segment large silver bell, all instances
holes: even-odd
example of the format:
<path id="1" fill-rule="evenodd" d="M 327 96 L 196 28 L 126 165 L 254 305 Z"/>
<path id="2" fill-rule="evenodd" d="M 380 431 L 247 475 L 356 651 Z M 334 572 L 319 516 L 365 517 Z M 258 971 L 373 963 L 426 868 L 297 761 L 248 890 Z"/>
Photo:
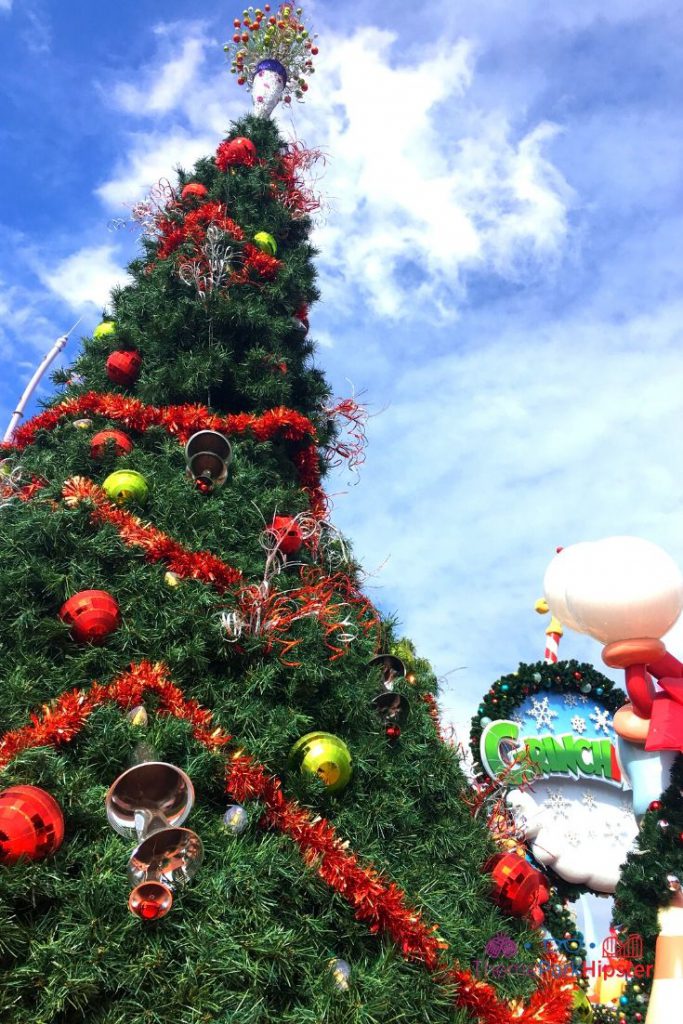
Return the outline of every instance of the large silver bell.
<path id="1" fill-rule="evenodd" d="M 202 430 L 191 436 L 186 445 L 185 452 L 187 466 L 189 474 L 196 480 L 206 480 L 214 487 L 223 485 L 227 479 L 229 466 L 232 456 L 232 451 L 230 443 L 224 435 L 216 431 L 210 430 Z"/>

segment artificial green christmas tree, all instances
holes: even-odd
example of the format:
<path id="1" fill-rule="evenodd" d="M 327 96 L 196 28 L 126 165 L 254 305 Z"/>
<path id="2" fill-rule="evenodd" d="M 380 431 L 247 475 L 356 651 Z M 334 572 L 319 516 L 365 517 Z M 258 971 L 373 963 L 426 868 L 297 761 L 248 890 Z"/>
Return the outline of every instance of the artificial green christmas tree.
<path id="1" fill-rule="evenodd" d="M 571 1019 L 573 981 L 538 971 L 539 933 L 494 905 L 486 864 L 495 850 L 484 816 L 473 817 L 458 754 L 435 729 L 435 676 L 406 640 L 388 660 L 397 639 L 362 592 L 362 576 L 348 545 L 332 528 L 322 482 L 328 457 L 349 449 L 338 443 L 339 413 L 358 414 L 351 404 L 333 405 L 323 374 L 313 366 L 307 312 L 318 297 L 310 238 L 312 201 L 301 176 L 310 154 L 285 143 L 255 96 L 256 112 L 235 124 L 217 150 L 136 215 L 145 222 L 144 252 L 131 266 L 132 283 L 114 292 L 108 317 L 92 335 L 47 410 L 17 430 L 6 450 L 0 514 L 0 728 L 0 1020 L 20 1024 L 203 1024 L 209 1022 L 332 1024 L 563 1022 Z M 268 40 L 261 11 L 248 14 L 267 49 L 292 32 L 301 77 L 311 49 L 297 15 L 283 6 Z M 282 80 L 286 48 L 259 70 L 245 49 L 238 72 L 253 86 L 262 70 Z M 495 936 L 500 950 L 515 950 L 514 969 L 487 959 L 487 944 Z"/>

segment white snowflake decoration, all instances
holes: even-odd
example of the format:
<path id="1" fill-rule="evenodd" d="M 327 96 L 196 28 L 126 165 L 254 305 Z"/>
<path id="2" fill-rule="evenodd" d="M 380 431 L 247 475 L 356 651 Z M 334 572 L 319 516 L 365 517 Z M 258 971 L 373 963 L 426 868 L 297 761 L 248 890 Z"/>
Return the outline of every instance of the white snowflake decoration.
<path id="1" fill-rule="evenodd" d="M 587 790 L 582 794 L 582 803 L 586 808 L 587 810 L 591 811 L 596 809 L 598 805 L 594 794 L 591 791 Z"/>
<path id="2" fill-rule="evenodd" d="M 594 712 L 590 714 L 590 718 L 595 724 L 595 729 L 598 734 L 602 728 L 604 731 L 605 735 L 609 735 L 609 729 L 612 728 L 612 724 L 610 720 L 610 714 L 608 710 L 599 708 L 596 705 Z"/>
<path id="3" fill-rule="evenodd" d="M 575 847 L 579 845 L 581 841 L 581 837 L 576 831 L 571 831 L 566 833 L 565 837 L 570 846 Z"/>
<path id="4" fill-rule="evenodd" d="M 585 718 L 578 715 L 576 715 L 572 718 L 571 723 L 572 729 L 577 733 L 582 734 L 586 729 L 586 723 Z"/>
<path id="5" fill-rule="evenodd" d="M 548 789 L 548 796 L 547 807 L 554 818 L 565 817 L 570 809 L 571 805 L 564 795 L 557 789 Z"/>
<path id="6" fill-rule="evenodd" d="M 579 700 L 582 704 L 586 704 L 590 701 L 589 700 L 588 696 L 584 694 L 578 694 L 577 696 L 578 702 Z"/>
<path id="7" fill-rule="evenodd" d="M 564 695 L 564 702 L 565 706 L 569 708 L 576 707 L 578 702 L 576 694 L 569 694 Z"/>
<path id="8" fill-rule="evenodd" d="M 526 712 L 526 716 L 534 719 L 538 730 L 545 726 L 551 730 L 555 727 L 552 719 L 558 717 L 558 712 L 550 708 L 549 703 L 549 698 L 546 696 L 540 699 L 532 697 L 532 709 Z"/>
<path id="9" fill-rule="evenodd" d="M 627 839 L 627 831 L 625 824 L 622 820 L 617 819 L 615 820 L 608 820 L 605 827 L 604 836 L 614 844 L 620 845 Z"/>

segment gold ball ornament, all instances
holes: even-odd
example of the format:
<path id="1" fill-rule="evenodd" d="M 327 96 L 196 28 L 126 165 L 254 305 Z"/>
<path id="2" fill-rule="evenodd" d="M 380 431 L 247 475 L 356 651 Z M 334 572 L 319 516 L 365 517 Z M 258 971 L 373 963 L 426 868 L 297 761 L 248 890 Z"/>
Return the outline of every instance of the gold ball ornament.
<path id="1" fill-rule="evenodd" d="M 127 715 L 128 722 L 134 727 L 143 728 L 147 727 L 148 723 L 148 715 L 144 705 L 138 705 L 129 711 Z"/>
<path id="2" fill-rule="evenodd" d="M 573 1000 L 573 1019 L 584 1024 L 590 1024 L 593 1020 L 593 1012 L 592 1007 L 585 993 L 581 988 L 577 988 L 574 993 Z"/>
<path id="3" fill-rule="evenodd" d="M 164 581 L 167 586 L 171 588 L 176 588 L 179 584 L 180 581 L 178 576 L 174 572 L 168 571 L 164 575 Z"/>
<path id="4" fill-rule="evenodd" d="M 135 504 L 144 504 L 148 496 L 149 489 L 146 480 L 140 473 L 130 470 L 118 470 L 109 475 L 102 484 L 103 489 L 110 499 L 120 505 Z"/>
<path id="5" fill-rule="evenodd" d="M 72 424 L 75 429 L 84 430 L 91 428 L 93 424 L 92 420 L 87 418 L 75 419 Z"/>
<path id="6" fill-rule="evenodd" d="M 329 968 L 332 975 L 334 987 L 339 991 L 348 991 L 349 987 L 349 980 L 351 972 L 351 968 L 347 961 L 337 958 L 329 960 Z"/>
<path id="7" fill-rule="evenodd" d="M 271 256 L 275 256 L 277 252 L 277 244 L 275 238 L 269 233 L 265 231 L 260 231 L 255 234 L 253 240 L 254 242 L 261 251 Z"/>
<path id="8" fill-rule="evenodd" d="M 312 732 L 300 738 L 292 747 L 289 759 L 291 768 L 307 774 L 316 775 L 332 793 L 341 792 L 348 784 L 352 775 L 351 753 L 345 743 L 337 736 L 324 732 Z"/>
<path id="9" fill-rule="evenodd" d="M 107 320 L 100 323 L 93 331 L 93 338 L 100 340 L 100 339 L 110 337 L 116 334 L 117 326 L 115 321 L 111 320 Z"/>

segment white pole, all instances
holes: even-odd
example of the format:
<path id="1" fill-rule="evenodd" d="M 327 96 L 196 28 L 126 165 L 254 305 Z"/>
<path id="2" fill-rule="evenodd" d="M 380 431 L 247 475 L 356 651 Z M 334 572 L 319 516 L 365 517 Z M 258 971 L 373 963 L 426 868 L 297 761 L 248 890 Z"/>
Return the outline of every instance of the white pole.
<path id="1" fill-rule="evenodd" d="M 69 336 L 81 321 L 81 317 L 70 330 L 57 339 L 49 351 L 43 358 L 23 393 L 19 403 L 13 414 L 3 438 L 3 443 L 9 443 L 20 420 L 23 416 L 24 410 L 46 370 L 59 353 L 63 350 L 67 343 Z"/>

